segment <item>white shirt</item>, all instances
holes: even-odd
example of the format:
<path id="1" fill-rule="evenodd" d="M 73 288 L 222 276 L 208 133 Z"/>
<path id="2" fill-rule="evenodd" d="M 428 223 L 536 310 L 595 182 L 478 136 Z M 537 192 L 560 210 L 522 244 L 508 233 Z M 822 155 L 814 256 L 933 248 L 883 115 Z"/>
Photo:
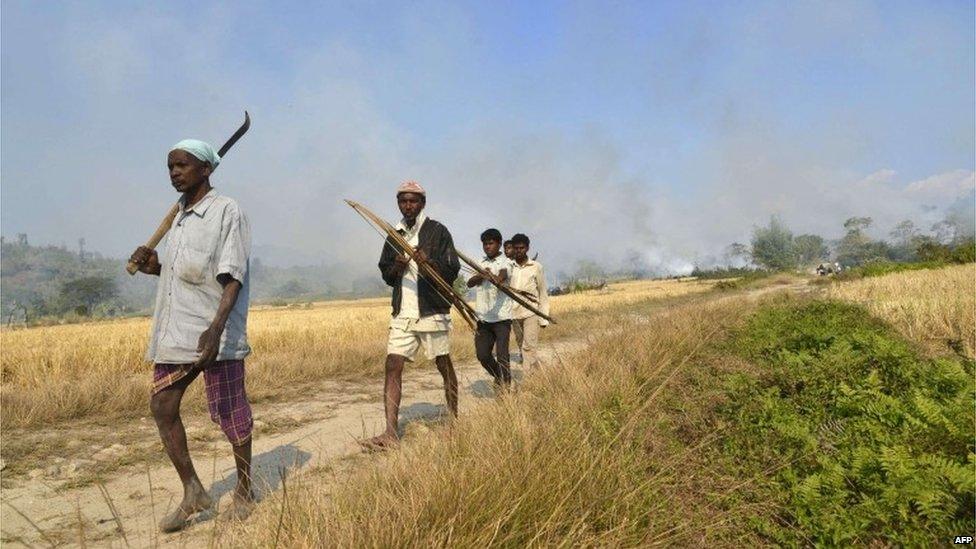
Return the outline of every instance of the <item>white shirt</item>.
<path id="1" fill-rule="evenodd" d="M 404 319 L 420 319 L 418 288 L 419 267 L 414 260 L 410 260 L 401 280 L 401 299 L 400 308 L 397 318 Z M 403 237 L 415 250 L 419 243 L 419 231 L 428 217 L 421 211 L 416 218 L 412 228 L 408 227 L 404 218 L 397 224 L 396 229 L 404 231 Z"/>
<path id="2" fill-rule="evenodd" d="M 160 259 L 161 267 L 149 346 L 146 358 L 152 362 L 181 364 L 195 362 L 199 357 L 197 350 L 200 335 L 208 328 L 216 315 L 224 288 L 217 280 L 218 274 L 227 274 L 243 284 L 226 323 L 221 339 L 217 360 L 240 360 L 251 352 L 246 335 L 246 324 L 249 301 L 249 285 L 248 264 L 250 249 L 250 232 L 248 219 L 234 200 L 211 191 L 190 208 L 185 208 L 181 198 L 179 211 L 168 233 L 165 251 Z"/>
<path id="3" fill-rule="evenodd" d="M 415 261 L 411 260 L 402 278 L 401 285 L 401 298 L 399 314 L 391 321 L 391 325 L 409 331 L 438 331 L 450 329 L 450 314 L 435 314 L 421 318 L 420 314 L 418 289 L 419 269 Z M 398 222 L 395 228 L 404 231 L 403 236 L 415 250 L 419 244 L 419 234 L 422 226 L 428 218 L 421 210 L 416 218 L 412 228 L 407 227 L 405 218 Z"/>
<path id="4" fill-rule="evenodd" d="M 488 280 L 484 280 L 476 289 L 476 298 L 475 309 L 480 321 L 493 323 L 512 319 L 512 300 Z M 513 262 L 500 253 L 494 258 L 484 257 L 479 264 L 482 268 L 497 276 L 502 270 L 506 270 L 510 279 L 513 272 Z"/>
<path id="5" fill-rule="evenodd" d="M 510 286 L 515 289 L 524 291 L 537 298 L 538 302 L 534 307 L 549 316 L 549 298 L 545 280 L 543 266 L 539 263 L 528 258 L 525 264 L 521 265 L 513 261 L 513 271 L 510 276 Z M 526 319 L 536 314 L 517 303 L 512 303 L 512 319 Z M 540 318 L 540 325 L 547 326 L 549 321 Z"/>

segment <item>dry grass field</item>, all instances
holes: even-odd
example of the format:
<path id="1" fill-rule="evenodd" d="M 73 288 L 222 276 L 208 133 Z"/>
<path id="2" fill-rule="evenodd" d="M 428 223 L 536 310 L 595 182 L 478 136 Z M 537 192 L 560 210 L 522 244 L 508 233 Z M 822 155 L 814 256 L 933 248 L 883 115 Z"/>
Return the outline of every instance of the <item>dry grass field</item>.
<path id="1" fill-rule="evenodd" d="M 908 338 L 919 342 L 935 352 L 958 350 L 973 359 L 976 346 L 976 263 L 931 270 L 908 271 L 831 285 L 827 296 L 837 299 L 859 303 L 864 306 L 873 314 L 891 323 Z"/>
<path id="2" fill-rule="evenodd" d="M 4 425 L 8 428 L 35 427 L 57 421 L 87 418 L 108 421 L 115 417 L 146 413 L 151 366 L 143 360 L 150 328 L 150 319 L 128 320 L 0 331 L 0 379 L 3 385 L 0 394 Z M 310 381 L 381 374 L 389 309 L 387 298 L 364 300 L 327 302 L 291 307 L 256 307 L 250 314 L 248 331 L 254 352 L 248 360 L 248 391 L 253 400 L 287 397 L 307 389 Z M 641 302 L 704 292 L 716 281 L 637 281 L 614 284 L 605 290 L 553 297 L 552 311 L 560 323 L 544 331 L 544 338 L 578 337 L 605 328 L 611 313 Z M 451 354 L 462 360 L 473 358 L 470 329 L 456 320 Z M 186 399 L 189 406 L 203 407 L 203 398 Z M 190 391 L 200 391 L 203 385 L 198 383 Z"/>
<path id="3" fill-rule="evenodd" d="M 794 462 L 778 460 L 783 447 L 768 446 L 765 436 L 742 442 L 743 426 L 714 412 L 730 404 L 755 400 L 728 398 L 728 388 L 769 370 L 770 364 L 751 361 L 729 344 L 765 310 L 803 310 L 804 304 L 824 305 L 824 311 L 856 310 L 870 321 L 857 329 L 883 326 L 859 309 L 820 298 L 856 302 L 935 354 L 946 354 L 946 341 L 955 341 L 972 358 L 974 265 L 835 283 L 822 291 L 792 278 L 770 277 L 740 291 L 704 293 L 718 281 L 637 281 L 611 285 L 607 290 L 557 297 L 552 302 L 559 324 L 543 332 L 547 340 L 588 338 L 584 350 L 557 357 L 557 363 L 526 376 L 515 393 L 481 401 L 474 410 L 447 424 L 427 424 L 394 452 L 313 468 L 287 481 L 286 487 L 267 494 L 250 519 L 241 525 L 218 522 L 208 534 L 215 543 L 228 546 L 359 547 L 420 546 L 688 546 L 707 539 L 725 547 L 771 543 L 756 527 L 756 520 L 770 520 L 788 533 L 792 523 L 784 522 L 793 495 L 768 488 L 778 470 Z M 149 320 L 138 320 L 2 332 L 4 424 L 35 430 L 60 419 L 79 418 L 107 423 L 114 417 L 145 413 L 149 366 L 141 360 Z M 252 311 L 250 331 L 255 353 L 249 363 L 249 392 L 257 399 L 286 398 L 324 378 L 380 376 L 388 309 L 385 298 L 286 308 L 258 307 Z M 803 374 L 825 364 L 836 370 L 822 372 L 832 389 L 835 372 L 867 352 L 840 345 L 834 359 L 804 363 Z M 458 324 L 453 338 L 456 356 L 471 359 L 470 330 Z M 809 317 L 805 326 L 819 329 L 836 315 Z M 914 364 L 951 364 L 964 360 L 952 355 Z M 759 468 L 735 460 L 754 455 L 768 457 Z M 777 321 L 763 329 L 794 333 Z M 894 502 L 918 496 L 899 492 Z M 756 394 L 782 397 L 780 390 Z M 773 294 L 773 289 L 787 287 L 791 292 Z M 186 401 L 202 407 L 202 397 Z M 798 408 L 790 404 L 782 412 L 794 413 Z"/>
<path id="4" fill-rule="evenodd" d="M 714 349 L 753 312 L 766 306 L 809 302 L 810 296 L 756 302 L 733 295 L 728 300 L 705 297 L 650 311 L 644 316 L 618 315 L 615 320 L 621 331 L 602 335 L 589 348 L 526 379 L 518 393 L 485 405 L 452 425 L 359 467 L 348 479 L 323 470 L 309 475 L 270 497 L 245 525 L 221 531 L 219 541 L 232 546 L 361 547 L 420 546 L 486 546 L 633 547 L 698 545 L 704 540 L 719 540 L 720 547 L 771 543 L 749 531 L 755 516 L 777 517 L 782 504 L 751 490 L 791 462 L 779 463 L 746 481 L 736 477 L 735 466 L 721 460 L 727 428 L 707 416 L 721 380 L 711 375 L 740 375 L 758 371 L 757 366 Z M 837 284 L 831 297 L 860 301 L 916 339 L 971 336 L 973 266 Z"/>
<path id="5" fill-rule="evenodd" d="M 517 395 L 481 405 L 476 415 L 464 416 L 450 428 L 417 440 L 360 468 L 351 478 L 334 479 L 328 472 L 306 477 L 285 492 L 276 492 L 244 526 L 224 532 L 218 543 L 231 546 L 352 547 L 628 547 L 681 544 L 713 534 L 721 521 L 703 530 L 705 508 L 694 492 L 706 487 L 675 483 L 681 468 L 693 457 L 690 453 L 669 454 L 646 420 L 667 387 L 664 383 L 752 307 L 743 299 L 726 300 L 696 301 L 659 310 L 644 318 L 618 318 L 621 332 L 601 338 L 585 351 L 525 379 Z M 661 460 L 656 468 L 648 471 L 643 449 L 652 450 Z M 729 489 L 711 484 L 709 492 Z M 677 489 L 686 497 L 675 499 Z"/>

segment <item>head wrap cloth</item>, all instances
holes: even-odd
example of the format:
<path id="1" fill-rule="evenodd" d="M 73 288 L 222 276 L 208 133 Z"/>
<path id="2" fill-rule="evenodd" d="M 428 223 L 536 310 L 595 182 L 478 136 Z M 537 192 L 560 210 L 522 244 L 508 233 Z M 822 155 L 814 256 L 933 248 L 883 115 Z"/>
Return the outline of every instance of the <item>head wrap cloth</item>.
<path id="1" fill-rule="evenodd" d="M 173 146 L 171 150 L 181 150 L 189 153 L 201 161 L 209 163 L 214 170 L 219 164 L 221 159 L 214 148 L 210 144 L 200 140 L 194 139 L 184 139 Z"/>

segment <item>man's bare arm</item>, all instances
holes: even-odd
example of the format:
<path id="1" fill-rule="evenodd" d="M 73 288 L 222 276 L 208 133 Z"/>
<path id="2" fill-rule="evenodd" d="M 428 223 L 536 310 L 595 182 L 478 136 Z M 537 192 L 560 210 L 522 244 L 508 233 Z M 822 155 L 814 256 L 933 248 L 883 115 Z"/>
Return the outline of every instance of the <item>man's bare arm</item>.
<path id="1" fill-rule="evenodd" d="M 201 353 L 196 366 L 202 369 L 213 364 L 219 352 L 220 341 L 228 319 L 242 287 L 242 283 L 227 274 L 219 274 L 217 279 L 223 287 L 223 291 L 216 315 L 210 325 L 201 335 L 199 339 L 197 351 Z"/>

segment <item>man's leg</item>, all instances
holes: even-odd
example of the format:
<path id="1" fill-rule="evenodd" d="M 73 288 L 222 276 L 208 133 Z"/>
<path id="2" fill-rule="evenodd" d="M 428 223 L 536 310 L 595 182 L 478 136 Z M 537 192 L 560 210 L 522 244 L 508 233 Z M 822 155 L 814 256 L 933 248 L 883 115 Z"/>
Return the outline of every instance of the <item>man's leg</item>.
<path id="1" fill-rule="evenodd" d="M 502 378 L 502 382 L 506 388 L 511 387 L 511 371 L 509 363 L 509 344 L 511 328 L 511 321 L 504 321 L 491 324 L 495 337 L 495 353 L 498 358 L 498 369 Z"/>
<path id="2" fill-rule="evenodd" d="M 252 448 L 252 439 L 249 438 L 246 442 L 232 446 L 238 480 L 234 492 L 230 509 L 226 517 L 238 520 L 244 520 L 249 516 L 254 506 L 254 496 L 252 488 L 251 468 Z"/>
<path id="3" fill-rule="evenodd" d="M 238 481 L 234 494 L 234 499 L 247 502 L 253 501 L 254 497 L 252 488 L 251 469 L 252 447 L 252 440 L 248 439 L 247 441 L 239 445 L 232 446 L 237 473 Z"/>
<path id="4" fill-rule="evenodd" d="M 476 355 L 483 368 L 492 376 L 496 383 L 502 382 L 502 373 L 499 369 L 498 361 L 492 355 L 492 349 L 495 344 L 495 333 L 491 323 L 479 322 L 475 338 Z"/>
<path id="5" fill-rule="evenodd" d="M 517 352 L 516 362 L 523 366 L 524 363 L 524 356 L 522 348 L 524 341 L 524 323 L 526 319 L 512 319 L 512 332 L 514 332 Z"/>
<path id="6" fill-rule="evenodd" d="M 540 366 L 537 352 L 538 340 L 540 329 L 539 317 L 533 316 L 523 320 L 522 327 L 523 336 L 521 343 L 524 367 L 527 369 L 539 367 Z"/>
<path id="7" fill-rule="evenodd" d="M 251 471 L 253 417 L 251 408 L 245 391 L 245 368 L 243 360 L 226 360 L 217 362 L 204 371 L 208 405 L 212 420 L 219 425 L 231 444 L 236 467 L 237 481 L 233 496 L 233 505 L 231 512 L 235 518 L 244 519 L 249 513 L 254 499 Z"/>
<path id="8" fill-rule="evenodd" d="M 398 419 L 402 390 L 402 374 L 406 360 L 412 360 L 420 346 L 420 337 L 415 332 L 409 331 L 395 319 L 390 328 L 385 366 L 384 403 L 386 426 L 384 433 L 370 439 L 361 441 L 362 445 L 368 449 L 381 449 L 396 445 L 398 438 Z"/>
<path id="9" fill-rule="evenodd" d="M 445 391 L 445 395 L 449 411 L 454 417 L 458 417 L 458 383 L 456 375 L 450 355 L 442 355 L 435 358 L 435 362 L 439 372 L 440 372 L 444 381 Z"/>
<path id="10" fill-rule="evenodd" d="M 192 514 L 209 508 L 212 504 L 212 500 L 200 481 L 195 471 L 188 449 L 185 429 L 179 413 L 181 400 L 186 388 L 195 376 L 187 376 L 172 386 L 162 390 L 151 397 L 150 407 L 166 451 L 180 478 L 184 492 L 183 498 L 176 510 L 164 517 L 160 523 L 161 530 L 165 532 L 177 531 L 185 526 L 186 521 Z"/>
<path id="11" fill-rule="evenodd" d="M 386 358 L 385 367 L 384 403 L 386 426 L 385 432 L 364 442 L 366 446 L 383 448 L 396 444 L 398 437 L 398 418 L 402 389 L 402 374 L 406 357 L 389 353 Z"/>

